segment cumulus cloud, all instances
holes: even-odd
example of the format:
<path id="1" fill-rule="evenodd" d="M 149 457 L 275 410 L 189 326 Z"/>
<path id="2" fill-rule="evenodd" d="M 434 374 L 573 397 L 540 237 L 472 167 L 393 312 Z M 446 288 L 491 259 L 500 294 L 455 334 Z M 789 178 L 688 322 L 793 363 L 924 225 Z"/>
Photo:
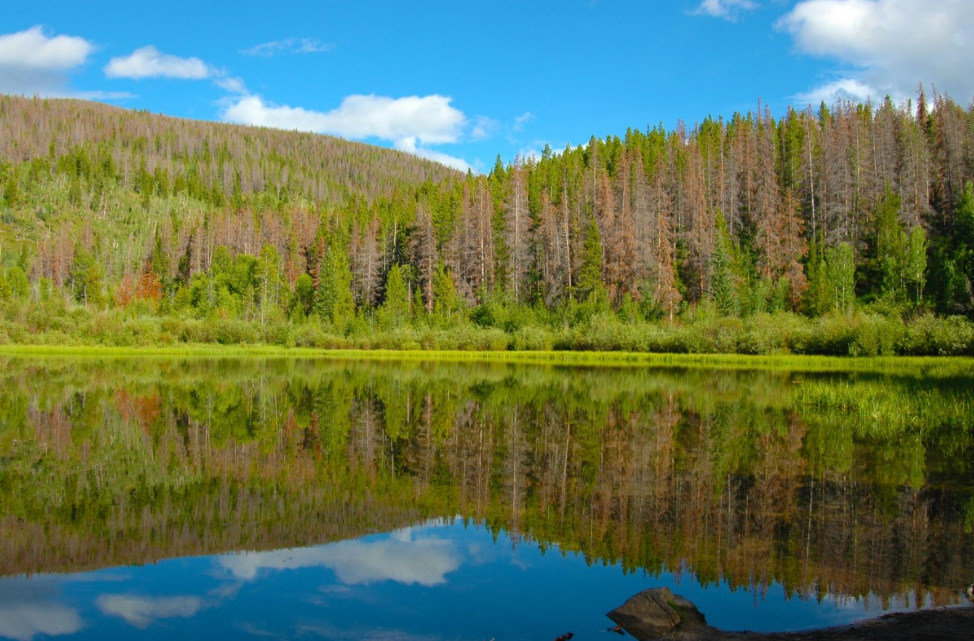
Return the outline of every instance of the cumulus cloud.
<path id="1" fill-rule="evenodd" d="M 266 103 L 259 95 L 245 96 L 229 106 L 223 114 L 224 120 L 253 125 L 327 133 L 354 139 L 374 137 L 394 141 L 404 140 L 411 137 L 428 144 L 449 143 L 458 139 L 465 121 L 464 114 L 450 105 L 451 98 L 437 95 L 394 98 L 371 95 L 353 95 L 345 98 L 339 107 L 329 112 L 322 112 L 286 106 L 278 106 Z"/>
<path id="2" fill-rule="evenodd" d="M 67 70 L 83 64 L 93 49 L 92 44 L 82 38 L 62 35 L 51 37 L 46 36 L 39 25 L 25 31 L 0 36 L 0 66 L 15 66 L 42 71 Z"/>
<path id="3" fill-rule="evenodd" d="M 393 142 L 397 148 L 465 170 L 469 166 L 460 159 L 423 147 L 426 145 L 458 142 L 466 122 L 466 116 L 451 105 L 451 98 L 438 95 L 395 98 L 371 95 L 355 95 L 346 97 L 338 108 L 325 112 L 268 103 L 259 95 L 245 95 L 228 103 L 222 114 L 223 121 L 260 126 L 307 131 L 340 136 L 351 139 L 376 138 Z"/>
<path id="4" fill-rule="evenodd" d="M 396 149 L 448 166 L 463 172 L 471 171 L 472 167 L 463 159 L 432 149 L 418 146 L 415 137 L 409 137 L 395 142 Z"/>
<path id="5" fill-rule="evenodd" d="M 346 541 L 318 547 L 267 552 L 235 554 L 219 557 L 218 563 L 238 580 L 248 581 L 256 578 L 261 571 L 322 567 L 333 570 L 339 581 L 347 585 L 361 585 L 389 581 L 410 585 L 432 586 L 446 583 L 446 575 L 460 567 L 460 557 L 452 541 L 430 538 L 412 538 L 408 529 L 390 538 L 374 542 L 358 541 Z"/>
<path id="6" fill-rule="evenodd" d="M 195 79 L 205 79 L 215 75 L 215 71 L 203 61 L 196 57 L 184 58 L 162 53 L 152 45 L 138 48 L 129 56 L 112 58 L 104 70 L 107 77 L 114 78 L 127 78 L 132 79 L 155 78 Z"/>
<path id="7" fill-rule="evenodd" d="M 20 641 L 29 641 L 38 635 L 69 635 L 78 632 L 83 626 L 83 621 L 75 609 L 58 602 L 58 593 L 55 587 L 43 581 L 16 579 L 5 581 L 0 587 L 0 637 L 11 638 Z"/>
<path id="8" fill-rule="evenodd" d="M 71 94 L 67 84 L 70 72 L 84 64 L 94 49 L 93 45 L 83 38 L 63 35 L 47 36 L 39 25 L 16 33 L 0 35 L 0 91 L 14 94 L 52 96 Z"/>
<path id="9" fill-rule="evenodd" d="M 199 597 L 186 596 L 153 598 L 119 594 L 101 595 L 95 603 L 101 612 L 107 615 L 120 617 L 134 627 L 145 629 L 155 621 L 159 619 L 180 617 L 188 618 L 193 616 L 203 608 L 203 602 Z"/>
<path id="10" fill-rule="evenodd" d="M 830 103 L 839 100 L 861 103 L 878 97 L 875 89 L 853 78 L 843 78 L 818 86 L 807 92 L 801 93 L 795 96 L 796 101 L 802 104 L 818 105 L 822 102 Z"/>
<path id="11" fill-rule="evenodd" d="M 332 51 L 336 46 L 332 43 L 326 43 L 314 38 L 293 38 L 259 44 L 240 51 L 242 55 L 261 57 L 271 57 L 281 54 L 300 54 L 323 53 Z"/>
<path id="12" fill-rule="evenodd" d="M 695 13 L 732 20 L 736 19 L 737 15 L 742 11 L 749 10 L 756 8 L 756 3 L 751 0 L 703 0 L 697 9 Z"/>
<path id="13" fill-rule="evenodd" d="M 974 4 L 967 0 L 941 0 L 935 3 L 924 0 L 801 0 L 776 26 L 792 35 L 798 51 L 835 60 L 854 69 L 851 73 L 836 73 L 837 79 L 812 90 L 809 95 L 825 95 L 830 88 L 880 98 L 888 94 L 896 98 L 912 95 L 921 81 L 965 103 L 974 93 L 974 76 L 969 72 L 974 66 Z"/>

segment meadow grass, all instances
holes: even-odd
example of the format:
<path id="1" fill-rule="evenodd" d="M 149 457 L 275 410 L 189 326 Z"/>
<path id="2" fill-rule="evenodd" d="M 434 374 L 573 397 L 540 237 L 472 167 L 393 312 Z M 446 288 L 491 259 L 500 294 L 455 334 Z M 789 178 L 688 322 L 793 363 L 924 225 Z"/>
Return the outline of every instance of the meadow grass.
<path id="1" fill-rule="evenodd" d="M 919 357 L 899 356 L 877 357 L 843 357 L 792 355 L 689 354 L 630 352 L 556 351 L 497 351 L 349 349 L 290 348 L 278 346 L 228 346 L 208 344 L 189 344 L 176 347 L 35 346 L 25 345 L 0 345 L 0 355 L 40 357 L 171 357 L 175 358 L 218 357 L 245 357 L 398 361 L 490 362 L 592 367 L 652 367 L 754 370 L 777 370 L 811 372 L 870 372 L 927 376 L 974 376 L 974 359 L 966 357 Z"/>

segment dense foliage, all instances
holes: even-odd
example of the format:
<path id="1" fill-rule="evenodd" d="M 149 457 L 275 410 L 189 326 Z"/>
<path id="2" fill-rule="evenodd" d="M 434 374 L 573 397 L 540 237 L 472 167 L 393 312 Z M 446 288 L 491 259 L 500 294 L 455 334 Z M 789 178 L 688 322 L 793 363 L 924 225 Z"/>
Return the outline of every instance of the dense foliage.
<path id="1" fill-rule="evenodd" d="M 489 174 L 462 176 L 403 154 L 311 135 L 178 120 L 71 101 L 0 98 L 0 243 L 1 342 L 133 342 L 266 342 L 323 346 L 356 346 L 767 352 L 955 354 L 974 351 L 974 112 L 938 95 L 929 106 L 922 88 L 915 106 L 838 104 L 788 113 L 777 121 L 760 103 L 755 112 L 667 130 L 661 125 L 524 160 L 498 161 Z"/>

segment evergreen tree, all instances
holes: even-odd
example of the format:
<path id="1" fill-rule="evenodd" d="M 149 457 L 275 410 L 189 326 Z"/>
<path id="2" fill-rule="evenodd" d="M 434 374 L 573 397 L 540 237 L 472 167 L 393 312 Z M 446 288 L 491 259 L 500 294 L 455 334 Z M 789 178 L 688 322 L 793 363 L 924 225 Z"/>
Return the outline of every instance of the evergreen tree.
<path id="1" fill-rule="evenodd" d="M 451 275 L 442 262 L 439 262 L 433 281 L 434 307 L 432 313 L 434 323 L 441 327 L 448 328 L 454 326 L 459 320 L 463 318 L 465 305 L 463 301 L 458 295 Z"/>
<path id="2" fill-rule="evenodd" d="M 583 248 L 583 257 L 581 266 L 579 270 L 577 290 L 579 300 L 584 302 L 590 300 L 597 301 L 603 299 L 607 300 L 607 294 L 602 280 L 603 262 L 602 244 L 598 227 L 593 217 L 588 227 Z"/>
<path id="3" fill-rule="evenodd" d="M 377 318 L 380 328 L 384 330 L 392 330 L 400 328 L 408 322 L 410 305 L 409 294 L 399 263 L 392 265 L 387 275 L 385 286 L 384 299 L 377 312 Z"/>
<path id="4" fill-rule="evenodd" d="M 908 240 L 899 220 L 901 201 L 899 197 L 887 187 L 885 194 L 875 212 L 875 230 L 871 256 L 871 269 L 864 270 L 863 274 L 867 279 L 867 288 L 879 288 L 874 293 L 897 301 L 905 295 L 904 273 L 906 265 L 906 253 L 908 249 Z"/>
<path id="5" fill-rule="evenodd" d="M 811 316 L 820 316 L 834 310 L 834 292 L 829 280 L 828 268 L 825 258 L 825 249 L 822 245 L 820 240 L 813 238 L 810 244 L 809 255 L 806 271 L 808 275 L 808 286 L 804 293 L 804 312 Z"/>
<path id="6" fill-rule="evenodd" d="M 351 288 L 352 276 L 347 256 L 343 248 L 335 242 L 328 247 L 322 262 L 315 305 L 317 312 L 322 320 L 333 325 L 338 331 L 343 331 L 350 320 L 354 317 L 355 311 Z"/>
<path id="7" fill-rule="evenodd" d="M 732 262 L 733 248 L 727 226 L 722 214 L 718 213 L 716 226 L 717 236 L 711 260 L 710 295 L 720 313 L 725 316 L 737 316 L 740 310 L 740 303 L 735 281 L 735 276 Z"/>

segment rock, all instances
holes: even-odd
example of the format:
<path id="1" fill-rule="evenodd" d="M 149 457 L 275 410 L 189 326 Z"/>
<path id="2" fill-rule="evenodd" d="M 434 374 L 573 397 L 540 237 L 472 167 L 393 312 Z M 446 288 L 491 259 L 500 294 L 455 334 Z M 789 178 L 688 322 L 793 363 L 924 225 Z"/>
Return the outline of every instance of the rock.
<path id="1" fill-rule="evenodd" d="M 706 624 L 705 619 L 693 603 L 679 595 L 674 595 L 669 588 L 652 588 L 639 593 L 630 598 L 624 605 L 608 613 L 607 616 L 639 641 L 646 641 L 664 636 L 692 636 L 710 629 Z"/>

